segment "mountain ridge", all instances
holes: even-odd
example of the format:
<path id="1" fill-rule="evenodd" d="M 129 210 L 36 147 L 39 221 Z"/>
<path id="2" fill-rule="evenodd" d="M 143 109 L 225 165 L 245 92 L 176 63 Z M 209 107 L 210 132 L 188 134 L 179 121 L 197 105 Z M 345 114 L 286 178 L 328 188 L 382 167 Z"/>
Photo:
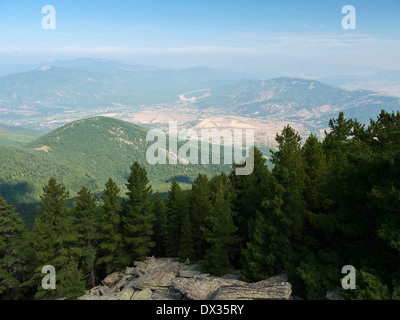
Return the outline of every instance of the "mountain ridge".
<path id="1" fill-rule="evenodd" d="M 108 179 L 112 178 L 121 189 L 121 196 L 125 196 L 126 186 L 130 167 L 136 160 L 146 168 L 150 182 L 154 191 L 167 192 L 173 177 L 179 182 L 183 189 L 188 188 L 191 182 L 201 173 L 211 176 L 223 172 L 229 172 L 231 165 L 172 164 L 159 164 L 151 165 L 147 162 L 146 155 L 147 148 L 155 142 L 146 142 L 147 129 L 131 123 L 108 117 L 93 117 L 72 122 L 48 133 L 30 142 L 22 147 L 10 147 L 0 146 L 0 195 L 15 205 L 29 225 L 33 224 L 34 206 L 28 206 L 30 211 L 19 208 L 38 201 L 44 187 L 53 176 L 70 191 L 70 196 L 74 197 L 81 187 L 85 186 L 96 193 L 100 193 Z M 184 144 L 179 142 L 178 147 Z"/>
<path id="2" fill-rule="evenodd" d="M 268 80 L 258 80 L 244 81 L 212 90 L 208 96 L 198 100 L 196 104 L 202 110 L 208 112 L 215 110 L 228 114 L 234 114 L 251 117 L 277 117 L 289 120 L 303 120 L 312 118 L 327 124 L 330 118 L 337 116 L 338 112 L 344 111 L 348 117 L 356 118 L 362 122 L 369 122 L 369 116 L 378 114 L 382 108 L 389 112 L 397 110 L 400 105 L 400 99 L 396 97 L 384 96 L 370 90 L 358 90 L 350 91 L 335 87 L 315 80 L 292 77 L 281 77 Z"/>

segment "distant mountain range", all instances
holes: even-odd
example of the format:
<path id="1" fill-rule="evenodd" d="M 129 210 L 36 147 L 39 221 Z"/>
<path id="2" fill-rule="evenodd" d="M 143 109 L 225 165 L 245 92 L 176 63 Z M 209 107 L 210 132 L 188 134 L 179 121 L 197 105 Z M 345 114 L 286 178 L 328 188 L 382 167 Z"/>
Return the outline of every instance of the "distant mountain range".
<path id="1" fill-rule="evenodd" d="M 237 73 L 207 68 L 196 68 L 181 70 L 163 70 L 148 66 L 142 66 L 101 59 L 79 59 L 70 61 L 54 61 L 47 65 L 43 64 L 30 71 L 0 77 L 0 122 L 34 128 L 40 128 L 50 130 L 77 119 L 105 114 L 118 114 L 123 110 L 125 114 L 131 115 L 140 110 L 152 110 L 153 106 L 164 105 L 169 109 L 184 105 L 186 112 L 191 112 L 203 118 L 219 114 L 268 120 L 297 121 L 313 130 L 325 128 L 330 118 L 337 116 L 339 111 L 344 111 L 346 116 L 355 118 L 366 123 L 382 109 L 390 111 L 399 109 L 399 97 L 394 97 L 372 91 L 374 88 L 380 91 L 396 92 L 396 88 L 400 88 L 400 71 L 368 71 L 367 76 L 330 76 L 322 79 L 336 87 L 320 81 L 299 78 L 283 77 L 267 80 L 251 80 Z M 345 90 L 344 88 L 355 89 L 367 86 L 370 90 Z"/>
<path id="2" fill-rule="evenodd" d="M 42 193 L 42 189 L 53 176 L 71 192 L 72 198 L 83 185 L 96 192 L 104 189 L 104 185 L 110 177 L 122 188 L 121 196 L 124 196 L 126 182 L 129 176 L 130 166 L 136 161 L 144 165 L 154 190 L 167 191 L 170 183 L 174 177 L 183 185 L 191 183 L 200 172 L 210 176 L 222 172 L 229 172 L 231 165 L 186 165 L 182 164 L 150 165 L 146 159 L 146 151 L 153 142 L 146 142 L 147 130 L 139 126 L 119 120 L 105 117 L 96 117 L 73 122 L 34 140 L 21 148 L 0 146 L 0 195 L 17 206 L 30 226 L 36 213 L 30 204 L 35 204 Z"/>
<path id="3" fill-rule="evenodd" d="M 92 109 L 120 104 L 135 107 L 142 104 L 152 104 L 176 101 L 179 94 L 190 91 L 206 88 L 214 88 L 218 86 L 234 82 L 238 79 L 231 74 L 207 68 L 197 68 L 181 70 L 163 70 L 132 66 L 105 60 L 82 59 L 76 61 L 60 63 L 55 66 L 50 64 L 39 67 L 34 70 L 0 77 L 0 112 L 4 113 L 5 118 L 16 119 L 20 116 L 40 116 L 53 114 L 57 111 L 68 110 L 73 111 L 77 109 Z"/>
<path id="4" fill-rule="evenodd" d="M 251 118 L 259 118 L 301 122 L 316 127 L 320 126 L 325 127 L 331 118 L 336 117 L 341 110 L 348 117 L 355 118 L 364 123 L 368 123 L 370 118 L 376 116 L 383 109 L 389 112 L 400 109 L 400 98 L 381 95 L 369 90 L 358 90 L 350 91 L 341 89 L 313 80 L 284 77 L 275 79 L 262 81 L 257 80 L 249 81 L 244 81 L 210 90 L 207 95 L 197 99 L 196 106 L 205 113 L 223 113 L 227 115 L 239 115 Z"/>
<path id="5" fill-rule="evenodd" d="M 353 90 L 364 89 L 375 91 L 389 95 L 400 97 L 400 70 L 394 70 L 392 71 L 382 71 L 367 75 L 362 76 L 358 75 L 339 75 L 328 77 L 321 78 L 320 81 L 345 89 L 349 90 Z"/>

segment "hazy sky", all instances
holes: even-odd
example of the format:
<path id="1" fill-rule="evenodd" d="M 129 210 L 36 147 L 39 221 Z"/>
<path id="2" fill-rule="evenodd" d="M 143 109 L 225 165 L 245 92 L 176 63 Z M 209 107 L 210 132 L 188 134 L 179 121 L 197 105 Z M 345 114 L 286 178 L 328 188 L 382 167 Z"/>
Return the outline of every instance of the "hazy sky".
<path id="1" fill-rule="evenodd" d="M 261 1 L 251 0 L 147 0 L 143 1 L 55 0 L 38 1 L 32 0 L 0 0 L 0 64 L 35 63 L 52 59 L 70 59 L 82 57 L 93 57 L 123 60 L 137 63 L 176 67 L 199 66 L 225 67 L 230 66 L 255 66 L 272 61 L 300 61 L 325 64 L 345 64 L 393 69 L 400 69 L 400 0 L 361 1 L 351 0 L 325 0 L 313 1 L 265 0 Z M 42 29 L 42 9 L 43 5 L 53 5 L 56 10 L 56 30 L 46 30 Z M 356 10 L 356 30 L 343 30 L 342 25 L 342 9 L 343 5 L 353 5 Z"/>

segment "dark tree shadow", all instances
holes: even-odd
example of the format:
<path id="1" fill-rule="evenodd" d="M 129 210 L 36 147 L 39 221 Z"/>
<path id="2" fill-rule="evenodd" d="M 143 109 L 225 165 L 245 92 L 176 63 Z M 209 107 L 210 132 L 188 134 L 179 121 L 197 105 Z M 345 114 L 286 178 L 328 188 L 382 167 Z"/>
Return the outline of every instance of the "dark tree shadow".
<path id="1" fill-rule="evenodd" d="M 176 177 L 171 177 L 171 178 L 166 180 L 165 182 L 170 183 L 172 182 L 174 178 L 175 178 L 175 179 L 178 183 L 182 183 L 191 184 L 193 183 L 191 179 L 187 176 L 174 176 Z"/>
<path id="2" fill-rule="evenodd" d="M 27 229 L 31 230 L 33 226 L 34 220 L 37 215 L 36 207 L 40 204 L 40 202 L 32 200 L 32 194 L 34 190 L 33 186 L 27 182 L 23 181 L 23 182 L 7 183 L 0 181 L 0 196 L 4 198 L 8 203 L 12 205 L 16 208 L 16 212 L 19 213 L 24 222 Z"/>

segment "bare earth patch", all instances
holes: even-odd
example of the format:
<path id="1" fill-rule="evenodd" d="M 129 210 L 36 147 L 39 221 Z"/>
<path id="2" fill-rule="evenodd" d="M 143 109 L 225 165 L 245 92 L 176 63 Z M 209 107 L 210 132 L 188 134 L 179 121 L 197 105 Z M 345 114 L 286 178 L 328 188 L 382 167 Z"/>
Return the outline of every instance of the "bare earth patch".
<path id="1" fill-rule="evenodd" d="M 48 151 L 52 149 L 50 147 L 45 145 L 46 146 L 38 147 L 40 148 L 36 148 L 33 150 L 41 151 L 45 151 L 46 153 L 50 152 Z"/>

